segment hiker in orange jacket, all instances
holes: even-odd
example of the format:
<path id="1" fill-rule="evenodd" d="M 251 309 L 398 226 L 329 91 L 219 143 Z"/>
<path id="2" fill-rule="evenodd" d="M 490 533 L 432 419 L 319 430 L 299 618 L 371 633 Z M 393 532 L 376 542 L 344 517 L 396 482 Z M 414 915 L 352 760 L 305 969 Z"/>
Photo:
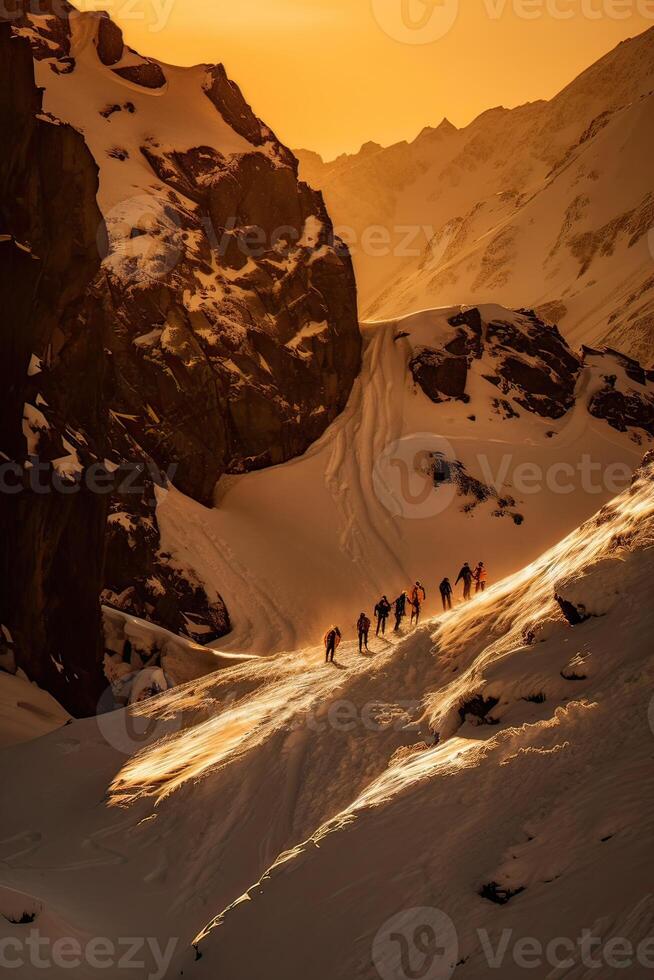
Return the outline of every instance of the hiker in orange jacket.
<path id="1" fill-rule="evenodd" d="M 325 635 L 324 640 L 326 651 L 326 663 L 333 663 L 336 650 L 341 642 L 342 635 L 340 629 L 336 626 L 332 626 Z"/>
<path id="2" fill-rule="evenodd" d="M 426 591 L 420 581 L 417 581 L 409 593 L 409 600 L 412 607 L 410 624 L 413 625 L 414 619 L 417 627 L 419 620 L 422 603 L 426 600 Z"/>
<path id="3" fill-rule="evenodd" d="M 483 561 L 480 561 L 474 572 L 473 576 L 476 583 L 476 593 L 482 592 L 485 590 L 487 579 L 487 571 Z"/>

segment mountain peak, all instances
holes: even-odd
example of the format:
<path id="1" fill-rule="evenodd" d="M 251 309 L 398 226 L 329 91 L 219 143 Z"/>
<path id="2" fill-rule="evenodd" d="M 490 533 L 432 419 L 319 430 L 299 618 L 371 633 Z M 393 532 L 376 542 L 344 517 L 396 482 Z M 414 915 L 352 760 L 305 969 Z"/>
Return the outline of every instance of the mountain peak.
<path id="1" fill-rule="evenodd" d="M 458 131 L 457 127 L 445 116 L 435 131 L 441 133 L 453 133 Z"/>
<path id="2" fill-rule="evenodd" d="M 373 153 L 378 152 L 384 149 L 382 145 L 374 141 L 367 141 L 362 145 L 358 155 L 367 155 Z"/>

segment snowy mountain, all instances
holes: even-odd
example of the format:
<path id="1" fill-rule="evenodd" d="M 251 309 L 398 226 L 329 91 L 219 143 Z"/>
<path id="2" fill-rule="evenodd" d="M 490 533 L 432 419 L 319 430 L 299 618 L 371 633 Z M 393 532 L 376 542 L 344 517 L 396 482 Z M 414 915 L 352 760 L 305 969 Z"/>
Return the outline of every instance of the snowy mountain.
<path id="1" fill-rule="evenodd" d="M 0 114 L 11 151 L 0 163 L 3 197 L 0 232 L 5 249 L 21 253 L 4 268 L 3 299 L 11 310 L 18 281 L 23 321 L 38 290 L 40 323 L 28 326 L 5 364 L 12 401 L 1 431 L 3 453 L 23 473 L 37 461 L 68 484 L 84 482 L 91 467 L 103 467 L 104 487 L 115 487 L 110 501 L 82 494 L 64 503 L 57 494 L 38 506 L 30 493 L 20 496 L 27 515 L 19 532 L 8 504 L 7 607 L 1 618 L 15 637 L 19 663 L 72 710 L 94 710 L 103 679 L 99 591 L 105 603 L 204 643 L 230 631 L 229 613 L 219 592 L 202 583 L 191 560 L 181 565 L 162 546 L 156 515 L 156 489 L 171 482 L 194 499 L 210 505 L 216 481 L 224 472 L 243 472 L 281 462 L 302 453 L 343 409 L 359 368 L 361 347 L 354 280 L 348 251 L 336 243 L 322 197 L 297 179 L 297 161 L 253 113 L 220 64 L 179 69 L 138 55 L 124 45 L 121 32 L 105 14 L 81 14 L 66 2 L 44 2 L 37 13 L 29 0 L 20 0 L 2 15 L 1 71 L 8 80 L 20 63 L 20 76 L 0 93 Z M 84 597 L 74 611 L 85 628 L 73 636 L 71 575 Z M 64 521 L 75 541 L 40 530 Z M 51 630 L 37 610 L 51 603 L 58 627 Z M 46 276 L 38 281 L 36 261 L 46 261 Z M 3 351 L 9 352 L 13 335 L 6 330 Z M 31 76 L 30 49 L 39 92 Z M 56 242 L 57 227 L 68 231 Z"/>
<path id="2" fill-rule="evenodd" d="M 446 574 L 454 580 L 464 561 L 486 561 L 492 582 L 518 569 L 552 545 L 628 484 L 654 434 L 654 376 L 618 353 L 588 349 L 577 355 L 558 332 L 531 314 L 490 306 L 429 311 L 365 328 L 363 368 L 345 412 L 304 456 L 288 464 L 222 481 L 216 508 L 204 509 L 175 491 L 159 492 L 158 518 L 165 548 L 182 563 L 192 560 L 202 579 L 220 590 L 231 612 L 233 632 L 219 642 L 220 649 L 268 654 L 317 644 L 330 622 L 339 622 L 349 633 L 363 609 L 370 610 L 384 592 L 392 599 L 420 578 L 427 588 L 427 613 L 433 615 L 441 607 L 436 586 Z"/>
<path id="3" fill-rule="evenodd" d="M 369 143 L 358 153 L 325 164 L 317 154 L 298 151 L 303 177 L 322 189 L 337 228 L 351 244 L 364 316 L 387 318 L 438 305 L 487 302 L 535 308 L 551 322 L 559 324 L 572 343 L 608 344 L 650 365 L 654 359 L 654 281 L 653 252 L 654 198 L 649 162 L 654 148 L 654 29 L 621 44 L 550 101 L 528 104 L 512 110 L 493 108 L 459 131 L 446 120 L 435 129 L 425 129 L 412 144 L 402 143 L 386 148 Z"/>
<path id="4" fill-rule="evenodd" d="M 527 969 L 550 980 L 641 976 L 654 966 L 652 872 L 654 712 L 651 646 L 654 545 L 654 378 L 647 240 L 653 214 L 651 175 L 652 31 L 620 47 L 550 103 L 488 112 L 463 132 L 446 123 L 409 146 L 366 146 L 354 160 L 303 159 L 357 229 L 419 221 L 426 244 L 419 255 L 357 256 L 369 308 L 388 312 L 359 329 L 353 267 L 318 194 L 298 178 L 298 161 L 253 113 L 220 64 L 178 69 L 132 52 L 107 14 L 80 14 L 64 0 L 12 0 L 0 26 L 0 382 L 0 965 L 17 977 L 92 980 L 101 972 L 129 980 L 447 980 L 520 979 Z M 426 591 L 420 620 L 356 643 L 356 620 L 385 594 L 392 601 L 420 579 Z M 468 601 L 458 569 L 484 561 L 488 580 Z M 334 663 L 326 663 L 322 636 L 332 622 L 343 632 Z M 455 608 L 444 611 L 438 584 L 449 576 Z"/>
<path id="5" fill-rule="evenodd" d="M 632 975 L 641 977 L 654 918 L 651 896 L 652 752 L 651 586 L 654 524 L 654 464 L 650 455 L 628 489 L 546 554 L 474 600 L 361 658 L 348 636 L 338 652 L 339 669 L 327 667 L 320 647 L 222 672 L 124 712 L 73 724 L 44 738 L 0 753 L 3 881 L 0 891 L 0 936 L 21 940 L 37 927 L 47 956 L 57 938 L 74 937 L 81 954 L 75 975 L 85 980 L 95 975 L 89 959 L 91 937 L 106 936 L 115 956 L 126 954 L 120 936 L 147 936 L 138 949 L 140 966 L 120 968 L 124 977 L 228 976 L 258 980 L 269 976 L 398 980 L 409 970 L 443 980 L 485 977 L 493 969 L 517 980 L 537 957 L 540 976 L 609 977 L 629 958 Z M 20 978 L 35 975 L 28 955 L 13 973 Z M 53 978 L 72 973 L 49 960 Z"/>
<path id="6" fill-rule="evenodd" d="M 79 13 L 70 6 L 67 17 L 27 15 L 14 23 L 14 31 L 32 43 L 37 83 L 44 88 L 44 110 L 81 131 L 99 169 L 98 203 L 106 223 L 105 259 L 98 287 L 102 290 L 107 343 L 113 365 L 112 411 L 127 431 L 163 469 L 175 462 L 177 486 L 197 499 L 210 503 L 217 478 L 226 470 L 240 471 L 283 461 L 303 451 L 343 408 L 359 366 L 360 344 L 354 283 L 347 253 L 331 246 L 331 225 L 320 195 L 297 181 L 297 161 L 254 114 L 220 65 L 177 68 L 142 57 L 125 46 L 119 28 L 104 15 Z"/>

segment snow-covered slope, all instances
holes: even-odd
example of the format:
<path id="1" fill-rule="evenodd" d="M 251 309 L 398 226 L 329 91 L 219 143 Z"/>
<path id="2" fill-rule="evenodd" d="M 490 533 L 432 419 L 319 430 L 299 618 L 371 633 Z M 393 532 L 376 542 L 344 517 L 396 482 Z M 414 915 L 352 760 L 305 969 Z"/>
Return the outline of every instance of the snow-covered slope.
<path id="1" fill-rule="evenodd" d="M 0 670 L 0 744 L 2 748 L 33 740 L 62 727 L 67 723 L 70 717 L 58 703 L 48 694 L 29 681 L 22 672 L 12 674 Z"/>
<path id="2" fill-rule="evenodd" d="M 411 144 L 402 143 L 385 149 L 369 144 L 356 155 L 325 164 L 314 154 L 299 153 L 304 176 L 322 188 L 335 222 L 352 241 L 362 306 L 365 316 L 397 316 L 426 307 L 457 302 L 488 302 L 535 307 L 561 326 L 574 343 L 608 343 L 650 364 L 654 358 L 654 256 L 651 230 L 654 223 L 653 188 L 649 163 L 653 152 L 654 29 L 620 45 L 551 101 L 531 104 L 512 110 L 490 109 L 462 131 L 445 122 L 435 129 L 427 129 Z M 380 225 L 388 237 L 385 243 L 379 236 Z"/>
<path id="3" fill-rule="evenodd" d="M 491 306 L 462 311 L 461 307 L 427 312 L 366 328 L 364 367 L 345 412 L 303 457 L 286 465 L 222 481 L 216 508 L 208 511 L 175 491 L 160 493 L 158 516 L 164 547 L 182 563 L 192 560 L 202 579 L 222 591 L 232 614 L 233 633 L 219 643 L 221 649 L 269 654 L 318 642 L 327 626 L 337 620 L 349 636 L 362 609 L 371 609 L 383 592 L 393 599 L 420 577 L 427 589 L 429 614 L 439 608 L 437 585 L 446 574 L 455 579 L 464 561 L 486 561 L 493 582 L 523 566 L 585 519 L 626 484 L 654 434 L 654 379 L 615 354 L 586 352 L 583 363 L 559 335 L 532 316 Z"/>
<path id="4" fill-rule="evenodd" d="M 332 813 L 307 841 L 286 852 L 247 893 L 216 918 L 199 943 L 200 960 L 184 964 L 194 977 L 212 976 L 216 972 L 259 980 L 269 975 L 270 963 L 283 961 L 285 978 L 399 978 L 410 976 L 477 978 L 500 968 L 502 978 L 522 977 L 527 963 L 547 977 L 641 976 L 650 968 L 654 905 L 651 890 L 654 785 L 650 640 L 654 614 L 648 596 L 654 542 L 651 463 L 634 488 L 551 552 L 468 610 L 452 614 L 429 638 L 429 631 L 407 641 L 373 669 L 384 695 L 414 696 L 416 674 L 428 690 L 418 728 L 439 734 L 440 745 L 419 742 L 396 753 L 387 768 L 342 810 Z M 309 771 L 314 751 L 333 752 L 337 786 L 351 765 L 349 751 L 362 740 L 356 724 L 318 739 L 305 749 L 304 765 Z M 592 619 L 572 629 L 562 620 L 553 593 L 583 602 Z M 338 692 L 348 703 L 349 718 L 358 717 L 372 691 L 353 680 Z"/>
<path id="5" fill-rule="evenodd" d="M 89 980 L 88 944 L 95 935 L 109 938 L 118 957 L 122 936 L 151 937 L 138 948 L 147 973 L 169 978 L 226 975 L 238 980 L 262 980 L 271 976 L 323 980 L 399 980 L 402 958 L 417 975 L 476 980 L 492 969 L 483 949 L 500 947 L 505 928 L 511 931 L 500 967 L 503 978 L 523 976 L 521 940 L 566 937 L 567 973 L 545 962 L 538 976 L 611 977 L 617 938 L 638 947 L 654 926 L 651 895 L 652 759 L 650 636 L 654 613 L 649 599 L 654 541 L 654 462 L 650 456 L 631 488 L 534 563 L 468 604 L 362 659 L 347 641 L 339 650 L 337 667 L 326 667 L 320 647 L 234 668 L 124 712 L 71 725 L 63 732 L 0 754 L 3 885 L 0 895 L 0 934 L 20 939 L 36 928 L 44 938 L 76 937 L 84 954 L 76 975 Z M 601 940 L 591 948 L 604 973 L 579 963 L 584 929 Z M 555 596 L 589 617 L 574 628 L 567 623 Z M 29 957 L 15 977 L 33 977 Z M 51 977 L 68 976 L 71 970 L 52 966 Z M 153 951 L 166 954 L 157 973 Z M 120 974 L 144 977 L 144 966 Z M 139 743 L 140 723 L 150 727 Z M 16 925 L 23 912 L 33 921 Z M 47 792 L 48 811 L 38 804 Z"/>

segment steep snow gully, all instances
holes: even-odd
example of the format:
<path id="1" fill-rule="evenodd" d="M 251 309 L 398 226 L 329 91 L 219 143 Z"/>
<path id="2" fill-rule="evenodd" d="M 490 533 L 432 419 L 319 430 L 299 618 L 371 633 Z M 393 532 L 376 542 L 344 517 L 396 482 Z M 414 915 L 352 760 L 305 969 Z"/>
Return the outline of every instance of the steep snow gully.
<path id="1" fill-rule="evenodd" d="M 170 953 L 162 975 L 264 980 L 275 962 L 286 978 L 398 978 L 404 961 L 419 976 L 477 978 L 499 964 L 502 978 L 523 976 L 526 942 L 544 977 L 614 976 L 612 963 L 629 948 L 638 977 L 651 961 L 651 840 L 654 800 L 650 636 L 654 611 L 650 602 L 654 533 L 654 460 L 650 454 L 630 488 L 538 560 L 473 601 L 366 656 L 343 644 L 335 668 L 325 668 L 320 647 L 237 666 L 115 715 L 82 722 L 0 755 L 4 776 L 1 914 L 21 901 L 31 908 L 47 937 L 107 935 L 117 948 L 121 936 L 150 936 L 152 947 Z M 604 972 L 587 966 L 586 931 L 599 938 L 591 953 Z M 575 608 L 583 622 L 573 628 L 561 611 L 561 602 Z M 28 928 L 2 921 L 3 934 L 20 939 Z M 14 975 L 34 976 L 29 963 Z M 434 943 L 418 941 L 426 929 Z M 47 793 L 47 815 L 38 803 Z"/>

